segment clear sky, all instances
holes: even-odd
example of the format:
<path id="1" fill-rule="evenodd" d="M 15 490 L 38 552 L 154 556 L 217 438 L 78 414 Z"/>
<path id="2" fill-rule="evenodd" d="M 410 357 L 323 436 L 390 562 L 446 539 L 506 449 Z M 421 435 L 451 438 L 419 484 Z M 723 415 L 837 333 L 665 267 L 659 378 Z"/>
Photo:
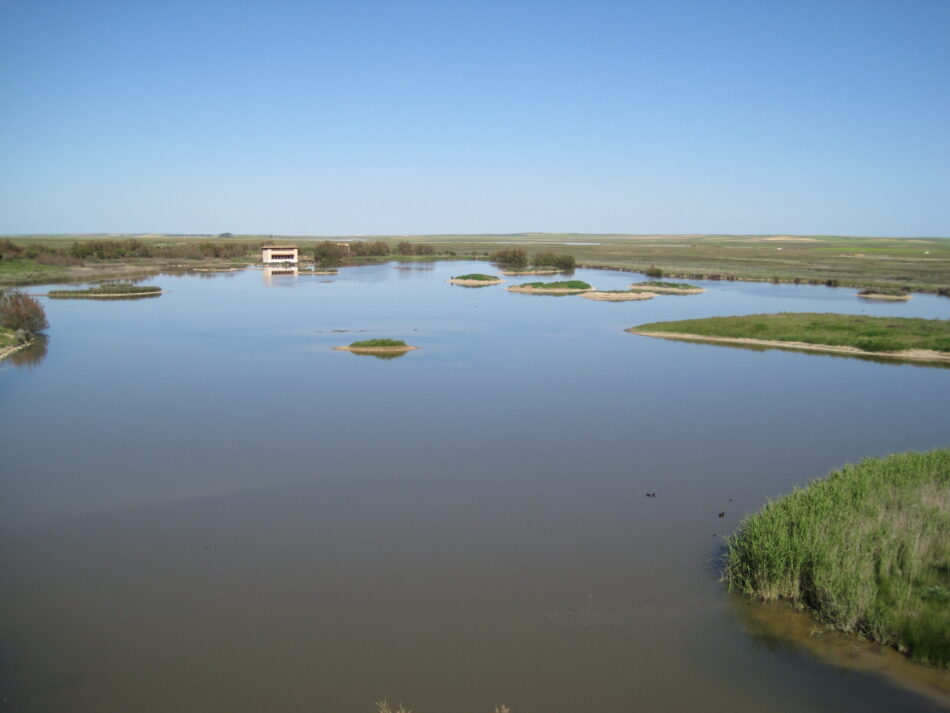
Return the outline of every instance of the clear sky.
<path id="1" fill-rule="evenodd" d="M 729 0 L 430 2 L 170 0 L 0 0 L 0 232 L 176 232 L 316 234 L 561 231 L 651 233 L 767 233 L 950 236 L 950 0 Z"/>

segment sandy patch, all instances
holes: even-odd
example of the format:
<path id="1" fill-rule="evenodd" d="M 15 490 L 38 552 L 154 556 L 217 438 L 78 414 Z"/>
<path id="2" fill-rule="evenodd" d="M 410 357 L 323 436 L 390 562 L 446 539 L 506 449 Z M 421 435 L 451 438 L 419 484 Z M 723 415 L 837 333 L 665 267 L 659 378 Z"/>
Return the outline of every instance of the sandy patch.
<path id="1" fill-rule="evenodd" d="M 643 291 L 617 292 L 590 291 L 581 294 L 581 297 L 592 300 L 617 302 L 626 301 L 647 300 L 655 297 L 657 293 Z"/>
<path id="2" fill-rule="evenodd" d="M 909 301 L 911 295 L 892 295 L 876 293 L 868 293 L 864 294 L 858 293 L 858 297 L 865 299 L 892 301 Z"/>
<path id="3" fill-rule="evenodd" d="M 340 346 L 331 348 L 334 350 L 341 351 L 348 351 L 356 353 L 391 353 L 389 354 L 403 353 L 418 349 L 418 347 L 406 345 L 407 346 L 396 346 L 360 347 Z"/>
<path id="4" fill-rule="evenodd" d="M 480 287 L 500 284 L 504 281 L 499 278 L 491 280 L 473 280 L 469 279 L 465 280 L 461 279 L 452 278 L 447 280 L 451 284 L 468 287 Z"/>
<path id="5" fill-rule="evenodd" d="M 664 294 L 669 294 L 688 295 L 705 293 L 706 289 L 702 288 L 685 289 L 672 287 L 664 287 L 640 283 L 634 283 L 628 286 L 631 289 L 645 290 L 650 292 Z"/>
<path id="6" fill-rule="evenodd" d="M 873 352 L 847 346 L 823 345 L 792 341 L 763 340 L 748 338 L 715 337 L 684 333 L 640 331 L 634 328 L 628 328 L 627 332 L 643 336 L 663 338 L 667 339 L 730 344 L 738 344 L 842 354 L 912 360 L 950 362 L 950 353 L 921 349 L 913 349 L 896 352 Z"/>
<path id="7" fill-rule="evenodd" d="M 511 292 L 529 294 L 542 294 L 563 295 L 578 294 L 595 291 L 594 288 L 580 289 L 565 289 L 539 288 L 523 286 L 511 286 L 506 289 Z"/>
<path id="8" fill-rule="evenodd" d="M 243 267 L 239 268 L 235 267 L 225 268 L 202 268 L 196 267 L 191 269 L 196 272 L 207 272 L 211 273 L 230 272 L 235 272 L 239 271 L 247 269 Z"/>

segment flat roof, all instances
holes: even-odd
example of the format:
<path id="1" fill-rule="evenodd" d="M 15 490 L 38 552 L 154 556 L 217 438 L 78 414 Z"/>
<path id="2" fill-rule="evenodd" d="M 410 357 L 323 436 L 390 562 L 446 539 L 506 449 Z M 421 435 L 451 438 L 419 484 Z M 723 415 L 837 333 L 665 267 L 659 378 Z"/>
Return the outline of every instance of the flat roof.
<path id="1" fill-rule="evenodd" d="M 299 249 L 298 246 L 263 246 L 262 249 L 279 250 L 295 250 Z"/>

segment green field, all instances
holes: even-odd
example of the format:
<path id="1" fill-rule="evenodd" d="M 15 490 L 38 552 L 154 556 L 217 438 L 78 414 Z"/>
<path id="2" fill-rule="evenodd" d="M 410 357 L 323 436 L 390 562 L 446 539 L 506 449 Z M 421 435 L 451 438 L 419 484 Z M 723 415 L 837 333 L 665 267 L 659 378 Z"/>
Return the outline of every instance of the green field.
<path id="1" fill-rule="evenodd" d="M 904 453 L 850 465 L 768 504 L 762 510 L 744 519 L 735 534 L 728 538 L 724 577 L 731 590 L 762 600 L 785 599 L 812 610 L 821 621 L 840 630 L 859 633 L 880 643 L 897 647 L 916 660 L 944 666 L 950 665 L 950 449 L 921 453 Z"/>
<path id="2" fill-rule="evenodd" d="M 950 321 L 913 318 L 877 317 L 820 313 L 781 313 L 649 323 L 630 328 L 632 332 L 667 332 L 712 337 L 765 340 L 783 342 L 803 342 L 808 344 L 852 347 L 870 352 L 896 352 L 909 349 L 925 349 L 940 352 L 950 352 Z"/>
<path id="3" fill-rule="evenodd" d="M 275 241 L 296 243 L 306 257 L 320 241 L 356 242 L 360 240 L 383 241 L 389 245 L 390 255 L 345 260 L 343 264 L 394 259 L 404 260 L 469 259 L 487 260 L 491 253 L 505 249 L 524 249 L 530 258 L 553 251 L 574 257 L 579 267 L 605 267 L 640 272 L 654 268 L 667 278 L 773 281 L 940 292 L 950 295 L 950 239 L 821 236 L 556 234 L 525 233 L 504 235 L 461 235 L 373 236 L 369 237 L 240 235 L 228 238 L 205 235 L 12 235 L 0 239 L 0 284 L 24 284 L 72 279 L 90 279 L 90 274 L 119 274 L 136 269 L 152 272 L 192 265 L 210 265 L 260 261 L 260 245 Z M 433 253 L 422 255 L 399 252 L 424 246 Z M 19 253 L 2 250 L 5 242 L 22 249 Z"/>

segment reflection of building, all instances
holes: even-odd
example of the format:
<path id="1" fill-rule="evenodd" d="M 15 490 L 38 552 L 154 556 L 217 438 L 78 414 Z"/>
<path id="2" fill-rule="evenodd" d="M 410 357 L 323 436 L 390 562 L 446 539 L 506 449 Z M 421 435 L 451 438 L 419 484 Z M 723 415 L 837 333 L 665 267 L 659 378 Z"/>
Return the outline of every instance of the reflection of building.
<path id="1" fill-rule="evenodd" d="M 287 263 L 296 265 L 298 261 L 298 248 L 295 246 L 266 246 L 262 248 L 262 260 L 265 265 L 275 265 Z"/>
<path id="2" fill-rule="evenodd" d="M 287 277 L 295 278 L 299 275 L 297 266 L 281 266 L 279 267 L 265 267 L 263 270 L 264 283 L 268 286 L 290 286 L 295 283 L 295 279 L 288 280 Z M 285 278 L 275 280 L 274 278 Z"/>

